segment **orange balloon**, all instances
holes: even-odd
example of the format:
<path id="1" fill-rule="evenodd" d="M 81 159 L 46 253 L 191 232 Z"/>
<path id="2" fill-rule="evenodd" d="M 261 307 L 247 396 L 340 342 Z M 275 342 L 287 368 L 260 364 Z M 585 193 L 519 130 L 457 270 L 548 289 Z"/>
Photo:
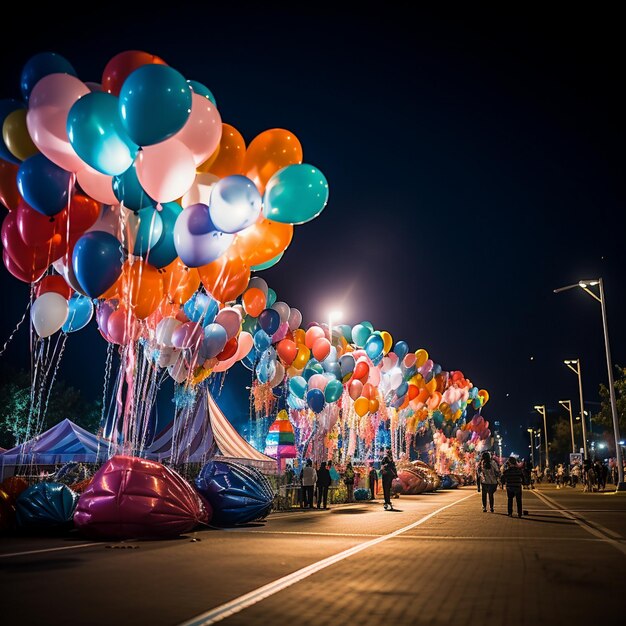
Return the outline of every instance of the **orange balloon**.
<path id="1" fill-rule="evenodd" d="M 168 298 L 170 302 L 181 305 L 191 297 L 199 287 L 200 279 L 198 272 L 195 268 L 187 268 L 178 257 L 173 262 L 160 270 L 163 282 L 163 292 Z"/>
<path id="2" fill-rule="evenodd" d="M 303 343 L 298 344 L 298 345 L 298 352 L 292 364 L 292 367 L 297 370 L 302 370 L 308 362 L 310 358 L 310 349 Z"/>
<path id="3" fill-rule="evenodd" d="M 279 170 L 289 165 L 302 163 L 303 153 L 301 144 L 294 134 L 284 129 L 271 129 L 263 132 L 253 139 L 246 152 L 243 167 L 244 174 L 254 182 L 261 193 L 263 193 L 266 185 L 270 178 Z"/>
<path id="4" fill-rule="evenodd" d="M 228 124 L 223 123 L 220 144 L 214 153 L 202 164 L 198 167 L 198 171 L 211 173 L 221 178 L 235 174 L 241 174 L 243 167 L 246 151 L 245 141 L 243 137 L 236 128 Z"/>
<path id="5" fill-rule="evenodd" d="M 288 247 L 293 237 L 293 226 L 262 218 L 254 225 L 249 227 L 238 233 L 232 246 L 243 260 L 250 267 L 262 264 L 274 258 Z"/>
<path id="6" fill-rule="evenodd" d="M 122 272 L 125 276 L 125 291 L 128 295 L 128 301 L 132 311 L 137 319 L 144 319 L 156 310 L 163 298 L 163 281 L 162 274 L 153 266 L 142 260 L 136 260 L 131 266 L 127 261 Z"/>
<path id="7" fill-rule="evenodd" d="M 304 329 L 300 328 L 293 330 L 293 338 L 294 342 L 298 345 L 301 344 L 305 344 L 306 332 Z"/>
<path id="8" fill-rule="evenodd" d="M 379 400 L 375 398 L 374 399 L 370 399 L 369 402 L 368 409 L 369 413 L 375 413 L 379 408 Z"/>
<path id="9" fill-rule="evenodd" d="M 204 286 L 214 299 L 220 302 L 228 302 L 234 300 L 246 290 L 250 277 L 250 268 L 243 261 L 236 251 L 229 248 L 227 252 L 211 263 L 197 268 L 199 276 Z"/>
<path id="10" fill-rule="evenodd" d="M 365 416 L 369 410 L 369 400 L 364 397 L 359 397 L 354 403 L 354 408 L 356 413 L 361 417 Z"/>
<path id="11" fill-rule="evenodd" d="M 242 298 L 242 302 L 245 312 L 252 317 L 258 317 L 265 307 L 266 303 L 266 298 L 265 294 L 261 289 L 253 287 L 245 291 Z"/>
<path id="12" fill-rule="evenodd" d="M 19 167 L 0 158 L 0 202 L 10 211 L 15 210 L 21 199 L 16 182 L 16 178 Z"/>

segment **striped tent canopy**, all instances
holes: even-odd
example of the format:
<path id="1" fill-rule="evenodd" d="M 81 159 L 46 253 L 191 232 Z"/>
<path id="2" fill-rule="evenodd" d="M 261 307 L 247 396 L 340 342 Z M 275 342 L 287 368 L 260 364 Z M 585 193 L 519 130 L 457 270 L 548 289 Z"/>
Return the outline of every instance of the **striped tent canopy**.
<path id="1" fill-rule="evenodd" d="M 235 461 L 244 465 L 252 466 L 266 473 L 276 472 L 276 461 L 257 450 L 244 439 L 230 423 L 206 387 L 202 387 L 192 409 L 175 418 L 160 432 L 144 455 L 148 458 L 160 461 L 168 459 L 174 464 L 195 462 L 204 464 L 210 459 Z"/>
<path id="2" fill-rule="evenodd" d="M 30 464 L 41 465 L 63 464 L 72 461 L 94 463 L 107 457 L 108 451 L 108 443 L 69 420 L 65 419 L 45 432 L 22 444 L 6 451 L 0 455 L 0 467 Z"/>

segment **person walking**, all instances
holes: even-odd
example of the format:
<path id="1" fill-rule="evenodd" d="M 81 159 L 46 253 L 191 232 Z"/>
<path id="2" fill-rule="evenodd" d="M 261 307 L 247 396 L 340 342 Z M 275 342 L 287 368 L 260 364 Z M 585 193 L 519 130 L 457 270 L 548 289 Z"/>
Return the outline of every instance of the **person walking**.
<path id="1" fill-rule="evenodd" d="M 354 502 L 354 491 L 355 473 L 352 465 L 350 461 L 348 461 L 345 469 L 344 476 L 344 482 L 346 486 L 347 490 L 347 502 Z"/>
<path id="2" fill-rule="evenodd" d="M 307 459 L 305 467 L 303 468 L 300 476 L 302 484 L 304 508 L 313 508 L 313 498 L 314 488 L 317 478 L 316 470 L 312 465 L 312 459 Z"/>
<path id="3" fill-rule="evenodd" d="M 522 469 L 518 466 L 516 458 L 512 456 L 508 460 L 506 468 L 502 474 L 502 478 L 506 486 L 508 502 L 507 503 L 508 516 L 511 517 L 513 510 L 513 500 L 516 499 L 518 517 L 522 518 L 522 494 L 523 474 Z"/>
<path id="4" fill-rule="evenodd" d="M 330 473 L 326 466 L 326 462 L 322 462 L 318 471 L 317 472 L 317 508 L 320 509 L 323 500 L 323 508 L 327 509 L 328 492 L 331 481 Z"/>
<path id="5" fill-rule="evenodd" d="M 384 510 L 393 510 L 393 506 L 391 502 L 391 488 L 393 480 L 398 476 L 397 471 L 393 457 L 391 448 L 387 448 L 386 453 L 381 462 L 381 473 L 384 498 Z"/>
<path id="6" fill-rule="evenodd" d="M 482 487 L 482 496 L 483 512 L 487 511 L 487 498 L 489 501 L 490 512 L 494 513 L 494 494 L 497 488 L 500 471 L 494 459 L 492 459 L 489 452 L 483 452 L 481 458 L 479 470 L 480 479 Z"/>
<path id="7" fill-rule="evenodd" d="M 368 475 L 369 483 L 369 487 L 371 495 L 371 499 L 374 500 L 376 499 L 376 494 L 378 490 L 378 473 L 372 464 Z"/>

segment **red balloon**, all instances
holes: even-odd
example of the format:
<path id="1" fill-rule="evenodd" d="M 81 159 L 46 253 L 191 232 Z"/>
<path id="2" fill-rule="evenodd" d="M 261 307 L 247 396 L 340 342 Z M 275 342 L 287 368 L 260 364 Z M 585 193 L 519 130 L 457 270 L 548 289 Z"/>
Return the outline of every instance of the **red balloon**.
<path id="1" fill-rule="evenodd" d="M 0 202 L 10 211 L 15 210 L 20 200 L 20 196 L 17 185 L 16 178 L 19 167 L 0 158 Z"/>
<path id="2" fill-rule="evenodd" d="M 4 264 L 6 268 L 14 277 L 23 282 L 30 283 L 37 281 L 45 272 L 47 268 L 35 269 L 25 271 L 12 259 L 5 248 L 2 252 Z"/>
<path id="3" fill-rule="evenodd" d="M 102 79 L 102 90 L 117 96 L 118 96 L 125 80 L 131 73 L 143 65 L 154 64 L 168 65 L 159 57 L 143 51 L 130 50 L 115 55 L 107 64 L 104 69 Z"/>
<path id="4" fill-rule="evenodd" d="M 70 233 L 82 233 L 92 226 L 99 217 L 101 209 L 101 204 L 89 197 L 75 193 L 71 200 L 69 211 L 69 218 L 68 220 Z"/>
<path id="5" fill-rule="evenodd" d="M 4 248 L 3 253 L 3 257 L 8 270 L 21 280 L 28 282 L 35 280 L 40 277 L 53 260 L 51 251 L 47 249 L 27 246 L 22 239 L 17 225 L 16 212 L 10 212 L 5 217 L 2 224 L 1 235 L 2 244 Z M 33 277 L 29 280 L 17 275 L 13 270 L 16 266 L 24 276 L 31 276 Z M 9 257 L 12 263 L 7 264 L 6 257 Z"/>
<path id="6" fill-rule="evenodd" d="M 46 216 L 40 213 L 31 207 L 22 199 L 17 206 L 16 215 L 17 224 L 20 235 L 25 244 L 29 246 L 43 246 L 55 238 L 51 243 L 57 247 L 66 236 L 67 223 L 66 221 L 67 211 L 63 210 L 58 214 L 53 217 Z"/>
<path id="7" fill-rule="evenodd" d="M 365 382 L 369 374 L 369 366 L 363 361 L 357 363 L 353 375 L 353 379 L 358 380 Z"/>
<path id="8" fill-rule="evenodd" d="M 408 386 L 408 394 L 409 400 L 412 400 L 418 396 L 419 392 L 419 390 L 417 386 L 412 384 Z"/>
<path id="9" fill-rule="evenodd" d="M 74 290 L 68 285 L 63 277 L 59 275 L 48 275 L 39 282 L 36 287 L 36 297 L 38 297 L 44 293 L 51 292 L 56 292 L 63 296 L 64 298 L 69 300 Z"/>
<path id="10" fill-rule="evenodd" d="M 297 346 L 295 342 L 289 339 L 284 339 L 277 344 L 277 353 L 278 355 L 285 365 L 290 366 L 293 362 L 297 355 L 298 351 Z"/>
<path id="11" fill-rule="evenodd" d="M 330 354 L 331 345 L 327 338 L 317 338 L 314 343 L 312 349 L 313 356 L 319 361 L 323 361 Z"/>
<path id="12" fill-rule="evenodd" d="M 220 361 L 225 361 L 233 357 L 237 352 L 238 346 L 237 337 L 232 337 L 234 338 L 229 339 L 221 353 L 218 354 L 216 358 Z"/>

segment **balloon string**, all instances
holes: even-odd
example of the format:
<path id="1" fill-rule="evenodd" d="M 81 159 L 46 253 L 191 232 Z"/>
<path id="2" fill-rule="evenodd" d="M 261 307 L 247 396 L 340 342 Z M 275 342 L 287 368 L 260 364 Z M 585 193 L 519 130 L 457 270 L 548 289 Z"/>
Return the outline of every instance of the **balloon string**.
<path id="1" fill-rule="evenodd" d="M 104 434 L 107 397 L 109 383 L 112 363 L 113 350 L 114 344 L 107 342 L 107 351 L 102 393 L 102 405 L 99 430 L 98 431 L 98 439 L 96 460 L 98 460 L 100 456 L 100 452 L 101 438 Z"/>
<path id="2" fill-rule="evenodd" d="M 57 358 L 55 366 L 49 385 L 43 412 L 42 415 L 42 421 L 47 413 L 49 402 L 51 395 L 52 389 L 56 380 L 58 372 L 65 349 L 68 335 L 66 333 L 62 333 L 61 347 Z"/>
<path id="3" fill-rule="evenodd" d="M 29 310 L 31 306 L 31 302 L 29 301 L 26 306 L 26 308 L 21 318 L 11 333 L 8 338 L 4 343 L 0 352 L 0 356 L 2 356 L 18 331 L 21 325 L 24 321 Z"/>

